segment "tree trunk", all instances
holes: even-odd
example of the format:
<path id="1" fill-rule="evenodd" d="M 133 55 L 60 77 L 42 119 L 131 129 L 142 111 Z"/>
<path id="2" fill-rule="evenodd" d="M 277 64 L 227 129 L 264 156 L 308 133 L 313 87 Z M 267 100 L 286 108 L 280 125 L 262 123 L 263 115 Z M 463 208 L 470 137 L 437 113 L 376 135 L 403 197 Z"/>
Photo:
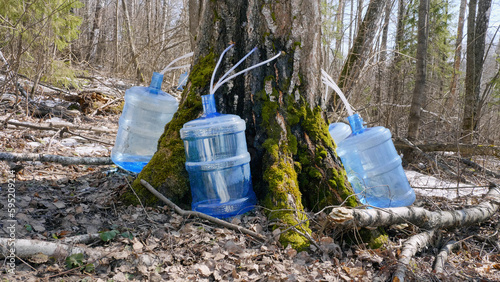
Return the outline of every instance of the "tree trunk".
<path id="1" fill-rule="evenodd" d="M 291 1 L 267 3 L 261 0 L 226 0 L 222 1 L 204 1 L 196 5 L 190 5 L 190 14 L 200 15 L 199 24 L 191 22 L 191 31 L 195 44 L 195 58 L 188 85 L 183 94 L 178 111 L 171 122 L 166 125 L 164 134 L 159 141 L 158 150 L 153 158 L 140 174 L 133 187 L 145 203 L 156 203 L 155 198 L 140 185 L 140 179 L 144 179 L 173 201 L 185 206 L 190 200 L 188 176 L 184 167 L 185 157 L 183 144 L 178 133 L 184 123 L 199 116 L 202 109 L 200 95 L 208 93 L 209 81 L 218 56 L 230 41 L 236 45 L 225 57 L 218 69 L 227 70 L 255 46 L 260 50 L 241 65 L 241 69 L 271 57 L 281 51 L 286 52 L 274 62 L 238 77 L 215 92 L 218 112 L 238 114 L 246 121 L 246 138 L 251 159 L 251 166 L 253 187 L 262 205 L 269 209 L 269 220 L 282 230 L 293 227 L 304 233 L 309 233 L 307 218 L 303 211 L 305 206 L 315 211 L 327 205 L 341 204 L 352 192 L 334 151 L 333 143 L 328 132 L 328 127 L 319 108 L 321 95 L 320 71 L 321 61 L 320 15 L 319 0 L 305 2 Z M 308 245 L 307 239 L 299 235 L 291 229 L 281 235 L 281 241 L 299 249 Z M 356 201 L 350 196 L 346 204 L 357 205 Z M 126 194 L 124 198 L 134 200 L 135 196 Z"/>
<path id="2" fill-rule="evenodd" d="M 128 39 L 132 54 L 132 58 L 136 72 L 137 78 L 140 82 L 144 82 L 145 81 L 140 67 L 138 59 L 138 55 L 135 47 L 131 25 L 127 6 L 125 0 L 122 0 L 122 6 L 124 13 L 125 23 L 126 23 Z"/>
<path id="3" fill-rule="evenodd" d="M 152 5 L 151 1 L 146 1 L 144 2 L 146 13 L 146 32 L 147 44 L 150 44 L 151 42 L 151 16 L 152 10 L 151 5 Z"/>
<path id="4" fill-rule="evenodd" d="M 469 4 L 469 15 L 467 28 L 468 32 L 467 39 L 467 53 L 466 74 L 465 85 L 466 89 L 464 105 L 464 114 L 462 124 L 462 134 L 463 142 L 472 144 L 474 139 L 474 132 L 477 128 L 479 120 L 479 110 L 480 90 L 481 80 L 483 69 L 485 46 L 485 41 L 489 18 L 489 11 L 491 7 L 491 0 L 471 0 Z M 477 18 L 476 16 L 477 9 Z"/>
<path id="5" fill-rule="evenodd" d="M 92 31 L 91 36 L 91 46 L 90 51 L 87 58 L 89 62 L 94 63 L 95 63 L 98 46 L 100 32 L 101 24 L 101 11 L 105 3 L 101 0 L 96 1 L 96 7 L 94 15 L 94 19 Z"/>
<path id="6" fill-rule="evenodd" d="M 113 68 L 115 70 L 117 70 L 119 63 L 119 32 L 120 28 L 119 21 L 119 11 L 120 1 L 117 0 L 115 4 L 116 4 L 115 9 L 115 24 L 114 28 L 115 28 L 114 37 L 115 57 L 114 55 Z"/>
<path id="7" fill-rule="evenodd" d="M 372 43 L 375 36 L 379 20 L 382 14 L 381 12 L 385 5 L 386 0 L 371 0 L 367 9 L 367 11 L 360 28 L 357 34 L 352 47 L 343 66 L 338 83 L 338 85 L 346 94 L 349 92 L 353 85 L 359 77 L 364 66 L 368 54 L 372 48 Z"/>
<path id="8" fill-rule="evenodd" d="M 387 56 L 387 47 L 388 33 L 391 14 L 392 6 L 393 2 L 388 0 L 385 7 L 384 24 L 382 30 L 380 52 L 379 66 L 377 70 L 377 85 L 375 93 L 375 100 L 374 98 L 375 105 L 372 113 L 374 117 L 378 117 L 380 113 L 380 109 L 379 109 L 382 99 L 382 90 L 383 78 L 387 71 L 387 62 L 386 64 Z"/>
<path id="9" fill-rule="evenodd" d="M 419 129 L 421 110 L 426 98 L 426 74 L 427 66 L 426 62 L 427 56 L 428 36 L 429 28 L 428 22 L 429 0 L 420 0 L 418 18 L 418 36 L 416 60 L 416 75 L 415 84 L 412 101 L 410 109 L 408 132 L 408 139 L 411 141 L 417 140 L 418 136 L 418 127 Z"/>
<path id="10" fill-rule="evenodd" d="M 461 0 L 459 11 L 459 16 L 458 23 L 456 40 L 455 45 L 455 51 L 452 80 L 451 78 L 450 92 L 447 98 L 446 97 L 445 105 L 444 109 L 450 109 L 454 107 L 454 103 L 457 97 L 456 97 L 458 77 L 460 72 L 460 68 L 462 48 L 463 33 L 465 18 L 466 0 Z"/>
<path id="11" fill-rule="evenodd" d="M 401 47 L 402 42 L 404 34 L 405 8 L 406 0 L 398 0 L 398 11 L 396 32 L 395 43 L 395 51 L 393 56 L 393 60 L 390 69 L 390 78 L 388 90 L 388 95 L 391 104 L 397 104 L 399 100 L 400 94 L 399 92 L 400 88 L 399 77 L 401 66 L 402 57 L 400 53 Z M 386 112 L 387 116 L 385 126 L 388 127 L 392 122 L 392 118 L 395 110 L 393 106 L 389 106 Z"/>

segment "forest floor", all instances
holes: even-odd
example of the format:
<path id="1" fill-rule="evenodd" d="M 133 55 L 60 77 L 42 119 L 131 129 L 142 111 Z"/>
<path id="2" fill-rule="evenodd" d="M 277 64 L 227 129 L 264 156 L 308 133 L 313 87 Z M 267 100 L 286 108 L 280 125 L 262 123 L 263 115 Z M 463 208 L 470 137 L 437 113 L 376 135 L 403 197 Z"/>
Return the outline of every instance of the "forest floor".
<path id="1" fill-rule="evenodd" d="M 324 226 L 327 209 L 321 213 L 310 215 L 313 235 L 318 247 L 311 245 L 309 250 L 300 252 L 280 245 L 261 208 L 240 217 L 232 219 L 232 223 L 242 225 L 263 235 L 268 240 L 264 242 L 198 218 L 183 218 L 167 207 L 126 206 L 120 202 L 119 196 L 130 188 L 133 176 L 112 166 L 68 165 L 46 162 L 12 162 L 0 161 L 0 238 L 30 239 L 57 243 L 81 234 L 100 234 L 99 238 L 78 245 L 85 250 L 85 257 L 71 256 L 68 260 L 62 252 L 51 257 L 38 255 L 16 260 L 15 267 L 11 267 L 6 259 L 0 266 L 1 281 L 357 281 L 389 281 L 397 265 L 398 256 L 405 239 L 419 232 L 416 227 L 409 225 L 393 226 L 386 228 L 390 240 L 383 247 L 373 250 L 359 240 L 359 234 L 355 229 L 344 232 Z M 44 94 L 38 94 L 31 105 L 19 97 L 4 95 L 0 100 L 0 126 L 5 126 L 0 132 L 0 151 L 11 153 L 34 153 L 67 156 L 109 156 L 118 126 L 119 110 L 95 110 L 116 98 L 87 91 L 84 99 L 69 101 L 53 90 L 46 88 Z M 409 281 L 500 281 L 500 216 L 498 213 L 481 224 L 442 231 L 441 240 L 432 247 L 420 251 L 411 261 L 407 275 Z M 461 164 L 460 171 L 477 187 L 456 189 L 457 183 L 447 180 L 424 161 L 408 164 L 408 175 L 417 193 L 417 199 L 414 205 L 433 210 L 463 209 L 480 203 L 489 183 L 500 184 L 500 180 L 479 174 Z M 433 273 L 433 262 L 442 243 L 450 240 L 460 241 L 460 248 L 449 255 L 443 273 Z M 9 228 L 8 183 L 15 183 L 15 233 Z M 500 167 L 499 159 L 482 155 L 474 160 L 498 174 Z M 71 128 L 61 131 L 61 124 L 103 129 L 98 131 Z M 439 156 L 451 164 L 459 165 L 451 152 Z M 50 109 L 65 108 L 61 111 L 37 112 L 34 107 L 42 104 Z M 44 125 L 45 129 L 16 126 L 15 122 Z M 114 83 L 110 88 L 118 89 L 117 98 L 129 86 Z M 64 111 L 73 104 L 74 111 Z M 19 109 L 13 110 L 17 100 Z M 7 250 L 1 247 L 4 257 Z"/>

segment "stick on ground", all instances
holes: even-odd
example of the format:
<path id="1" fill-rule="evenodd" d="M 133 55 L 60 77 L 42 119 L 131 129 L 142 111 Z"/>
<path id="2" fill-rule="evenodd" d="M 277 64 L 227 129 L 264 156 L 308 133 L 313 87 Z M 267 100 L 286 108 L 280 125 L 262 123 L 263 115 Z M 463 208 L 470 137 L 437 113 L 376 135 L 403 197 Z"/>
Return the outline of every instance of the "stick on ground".
<path id="1" fill-rule="evenodd" d="M 184 217 L 195 216 L 204 219 L 232 230 L 238 231 L 245 234 L 249 235 L 261 241 L 265 241 L 266 239 L 264 236 L 248 229 L 228 222 L 205 214 L 199 212 L 193 211 L 187 211 L 182 209 L 174 203 L 160 193 L 155 189 L 145 180 L 141 179 L 141 184 L 153 194 L 170 207 L 178 214 Z"/>

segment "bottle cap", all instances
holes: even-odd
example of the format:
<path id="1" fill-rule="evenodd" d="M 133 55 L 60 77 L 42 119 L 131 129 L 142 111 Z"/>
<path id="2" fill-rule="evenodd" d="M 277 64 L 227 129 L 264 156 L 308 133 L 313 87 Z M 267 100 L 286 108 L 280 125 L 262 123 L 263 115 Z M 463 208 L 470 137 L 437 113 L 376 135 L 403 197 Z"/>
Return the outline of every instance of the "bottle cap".
<path id="1" fill-rule="evenodd" d="M 163 79 L 163 74 L 157 73 L 158 72 L 153 72 L 153 74 L 151 82 L 149 87 L 154 89 L 161 90 L 161 87 Z"/>

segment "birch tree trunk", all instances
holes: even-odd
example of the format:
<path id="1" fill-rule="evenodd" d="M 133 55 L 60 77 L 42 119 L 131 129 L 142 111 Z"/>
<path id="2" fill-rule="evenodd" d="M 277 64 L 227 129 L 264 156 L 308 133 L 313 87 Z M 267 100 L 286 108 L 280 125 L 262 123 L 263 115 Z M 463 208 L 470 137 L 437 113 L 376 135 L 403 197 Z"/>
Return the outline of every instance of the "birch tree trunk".
<path id="1" fill-rule="evenodd" d="M 411 141 L 417 140 L 420 121 L 421 110 L 426 98 L 426 77 L 427 65 L 426 61 L 427 57 L 428 35 L 429 29 L 428 19 L 429 7 L 429 0 L 420 0 L 418 18 L 418 36 L 416 60 L 416 74 L 415 85 L 410 110 L 408 132 L 408 139 Z"/>
<path id="2" fill-rule="evenodd" d="M 120 28 L 119 23 L 119 11 L 120 1 L 117 0 L 115 4 L 116 4 L 115 9 L 115 24 L 114 29 L 115 27 L 114 38 L 115 56 L 113 62 L 113 69 L 115 69 L 116 70 L 119 64 L 119 32 Z"/>
<path id="3" fill-rule="evenodd" d="M 96 7 L 94 15 L 94 19 L 90 43 L 91 41 L 91 46 L 90 51 L 87 58 L 89 62 L 95 63 L 98 46 L 100 32 L 101 24 L 101 11 L 105 3 L 101 0 L 97 0 L 96 5 Z"/>
<path id="4" fill-rule="evenodd" d="M 178 111 L 160 139 L 157 153 L 140 174 L 133 186 L 139 196 L 147 203 L 156 203 L 156 199 L 140 185 L 140 179 L 144 179 L 173 201 L 185 206 L 190 202 L 188 176 L 184 167 L 185 157 L 183 144 L 178 133 L 185 122 L 197 118 L 202 110 L 200 95 L 208 93 L 209 81 L 217 59 L 230 41 L 236 44 L 226 55 L 219 69 L 221 73 L 227 70 L 254 47 L 258 46 L 258 51 L 247 59 L 238 70 L 271 57 L 280 52 L 286 52 L 275 61 L 237 78 L 222 87 L 215 93 L 218 112 L 238 114 L 246 121 L 246 137 L 251 160 L 251 166 L 253 187 L 262 205 L 269 209 L 269 220 L 282 230 L 295 226 L 281 235 L 281 243 L 301 249 L 308 245 L 307 239 L 299 234 L 310 232 L 303 206 L 314 210 L 333 204 L 341 204 L 352 192 L 334 151 L 334 146 L 328 132 L 328 126 L 319 107 L 321 95 L 320 70 L 321 62 L 320 13 L 319 0 L 303 2 L 298 0 L 279 2 L 259 0 L 224 0 L 220 1 L 202 1 L 190 6 L 190 13 L 201 17 L 191 17 L 191 32 L 193 36 L 195 56 L 187 87 L 183 94 Z M 357 205 L 352 197 L 347 200 L 349 205 Z M 125 195 L 125 199 L 134 200 L 134 195 Z"/>

